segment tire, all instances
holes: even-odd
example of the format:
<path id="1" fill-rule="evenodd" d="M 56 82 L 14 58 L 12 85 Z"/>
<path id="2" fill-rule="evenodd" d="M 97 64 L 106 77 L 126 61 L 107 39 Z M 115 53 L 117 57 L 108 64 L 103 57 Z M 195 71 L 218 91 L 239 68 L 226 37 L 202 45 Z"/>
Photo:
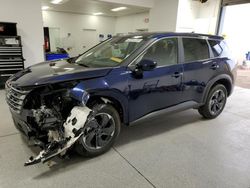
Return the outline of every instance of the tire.
<path id="1" fill-rule="evenodd" d="M 209 119 L 213 119 L 220 115 L 224 108 L 227 100 L 227 91 L 224 85 L 220 84 L 216 85 L 215 85 L 210 91 L 206 100 L 205 104 L 198 109 L 198 111 L 204 118 Z"/>
<path id="2" fill-rule="evenodd" d="M 102 154 L 108 151 L 113 145 L 115 141 L 118 137 L 121 129 L 121 123 L 119 115 L 115 108 L 112 105 L 108 104 L 97 104 L 92 108 L 93 110 L 93 115 L 92 113 L 93 118 L 88 122 L 86 124 L 84 127 L 83 134 L 79 139 L 77 144 L 75 148 L 78 154 L 79 154 L 86 157 L 94 157 Z"/>

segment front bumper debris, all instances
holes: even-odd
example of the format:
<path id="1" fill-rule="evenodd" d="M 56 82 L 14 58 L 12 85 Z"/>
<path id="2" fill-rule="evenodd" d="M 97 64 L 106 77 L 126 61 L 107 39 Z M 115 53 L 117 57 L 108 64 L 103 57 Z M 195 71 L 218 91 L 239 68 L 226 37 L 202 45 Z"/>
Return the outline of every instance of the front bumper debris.
<path id="1" fill-rule="evenodd" d="M 65 153 L 81 136 L 83 132 L 84 131 L 82 131 L 86 123 L 89 120 L 91 112 L 91 108 L 90 110 L 87 106 L 82 107 L 77 106 L 72 109 L 70 114 L 66 121 L 63 125 L 64 131 L 64 137 L 65 138 L 56 140 L 56 139 L 52 141 L 46 146 L 44 150 L 43 150 L 35 157 L 30 157 L 28 161 L 24 164 L 25 166 L 32 165 L 37 163 L 44 162 L 43 163 L 58 155 L 59 154 Z"/>

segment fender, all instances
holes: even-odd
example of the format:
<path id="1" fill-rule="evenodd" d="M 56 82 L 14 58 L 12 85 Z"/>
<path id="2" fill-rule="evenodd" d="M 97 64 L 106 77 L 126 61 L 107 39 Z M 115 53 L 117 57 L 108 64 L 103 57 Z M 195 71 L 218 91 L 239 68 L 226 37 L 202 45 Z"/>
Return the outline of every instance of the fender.
<path id="1" fill-rule="evenodd" d="M 99 79 L 86 80 L 82 81 L 76 85 L 73 89 L 70 90 L 70 96 L 80 102 L 84 105 L 92 98 L 95 97 L 102 98 L 106 98 L 110 100 L 113 100 L 119 103 L 119 104 L 122 108 L 123 114 L 123 119 L 122 121 L 126 124 L 128 124 L 129 120 L 128 113 L 128 99 L 126 96 L 126 94 L 119 90 L 115 88 L 110 88 L 108 83 L 102 78 L 97 78 Z"/>
<path id="2" fill-rule="evenodd" d="M 228 92 L 228 96 L 231 95 L 233 88 L 233 82 L 231 76 L 227 74 L 223 74 L 219 75 L 211 79 L 207 84 L 205 88 L 205 92 L 204 92 L 202 97 L 202 101 L 203 105 L 205 103 L 208 96 L 208 94 L 213 85 L 220 80 L 226 80 L 230 83 L 231 91 L 229 94 Z"/>
<path id="3" fill-rule="evenodd" d="M 129 120 L 128 113 L 128 100 L 125 95 L 124 95 L 118 90 L 114 89 L 110 90 L 111 89 L 107 90 L 99 90 L 89 91 L 90 98 L 95 97 L 99 98 L 103 98 L 108 99 L 114 102 L 115 101 L 119 103 L 119 104 L 122 108 L 123 115 L 123 119 L 122 121 L 126 124 L 128 124 Z"/>

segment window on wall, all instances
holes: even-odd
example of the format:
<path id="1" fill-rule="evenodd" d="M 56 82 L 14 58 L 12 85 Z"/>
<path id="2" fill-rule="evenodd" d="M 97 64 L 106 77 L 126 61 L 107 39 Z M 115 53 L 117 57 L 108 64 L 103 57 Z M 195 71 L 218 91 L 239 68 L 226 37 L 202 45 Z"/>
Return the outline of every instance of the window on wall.
<path id="1" fill-rule="evenodd" d="M 156 62 L 158 66 L 165 66 L 170 65 L 177 64 L 178 54 L 178 42 L 177 38 L 166 38 L 168 39 L 163 39 L 159 41 L 152 45 L 140 59 L 148 59 Z"/>
<path id="2" fill-rule="evenodd" d="M 223 6 L 231 5 L 235 5 L 240 4 L 249 3 L 249 0 L 223 0 L 222 3 Z"/>
<path id="3" fill-rule="evenodd" d="M 183 38 L 183 44 L 184 50 L 185 62 L 192 62 L 200 60 L 204 60 L 209 58 L 209 50 L 208 45 L 206 40 L 201 39 L 187 38 Z"/>

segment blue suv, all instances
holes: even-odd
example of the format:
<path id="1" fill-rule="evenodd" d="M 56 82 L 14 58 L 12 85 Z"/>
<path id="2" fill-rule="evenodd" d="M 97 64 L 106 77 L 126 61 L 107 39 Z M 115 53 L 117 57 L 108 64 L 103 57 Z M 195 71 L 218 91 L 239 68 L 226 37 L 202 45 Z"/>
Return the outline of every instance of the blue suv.
<path id="1" fill-rule="evenodd" d="M 29 165 L 46 161 L 57 155 L 64 155 L 69 148 L 74 148 L 82 155 L 91 157 L 99 155 L 110 149 L 120 132 L 121 124 L 128 125 L 145 117 L 160 113 L 174 112 L 191 108 L 197 109 L 202 116 L 207 119 L 214 119 L 223 111 L 228 96 L 232 93 L 235 79 L 236 65 L 231 56 L 223 37 L 190 33 L 149 33 L 118 36 L 103 42 L 75 58 L 42 63 L 29 67 L 13 76 L 6 82 L 6 98 L 16 127 L 43 150 L 35 157 L 31 157 L 24 165 Z"/>

